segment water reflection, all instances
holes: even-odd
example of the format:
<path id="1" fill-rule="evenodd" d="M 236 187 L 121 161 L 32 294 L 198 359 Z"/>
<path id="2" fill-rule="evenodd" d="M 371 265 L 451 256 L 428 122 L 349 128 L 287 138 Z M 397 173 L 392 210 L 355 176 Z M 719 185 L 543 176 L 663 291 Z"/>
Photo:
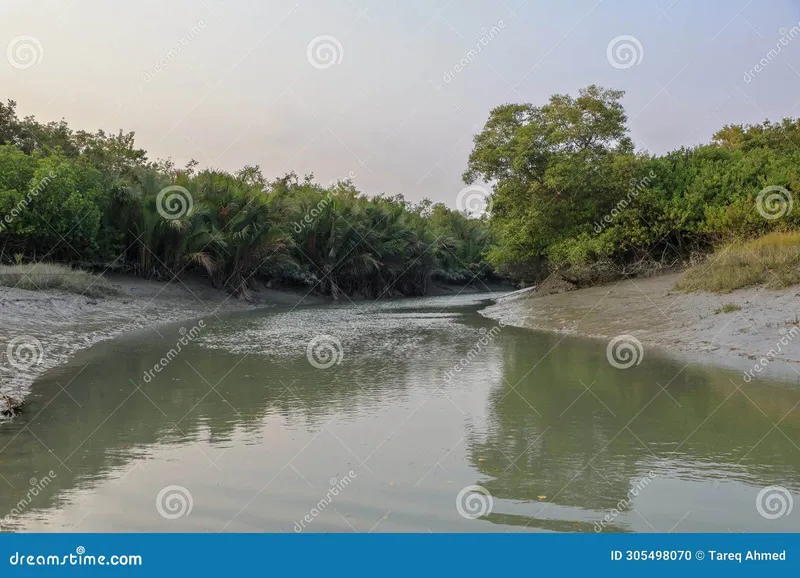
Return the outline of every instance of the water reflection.
<path id="1" fill-rule="evenodd" d="M 764 531 L 800 530 L 798 519 L 766 520 L 757 515 L 754 498 L 763 485 L 780 485 L 795 493 L 800 489 L 800 412 L 794 411 L 800 397 L 796 391 L 779 387 L 736 383 L 737 374 L 695 365 L 686 366 L 652 358 L 642 365 L 625 370 L 613 369 L 598 352 L 587 348 L 581 341 L 567 340 L 545 355 L 562 338 L 546 335 L 505 334 L 503 385 L 490 392 L 486 431 L 469 439 L 472 465 L 492 480 L 485 484 L 494 496 L 537 506 L 528 507 L 529 515 L 497 513 L 490 517 L 493 522 L 562 531 L 611 530 L 668 531 L 680 521 L 682 530 L 707 528 Z M 698 507 L 697 484 L 718 508 Z M 648 518 L 645 511 L 657 511 L 661 524 Z M 611 523 L 595 525 L 614 510 Z M 698 509 L 708 510 L 709 519 L 699 519 Z M 663 512 L 665 500 L 673 500 Z M 542 360 L 532 368 L 531 360 Z"/>
<path id="2" fill-rule="evenodd" d="M 240 314 L 205 320 L 205 330 L 149 381 L 142 379 L 180 338 L 179 326 L 133 334 L 92 348 L 38 381 L 25 415 L 0 427 L 0 516 L 17 507 L 29 490 L 31 477 L 57 474 L 11 521 L 7 529 L 190 531 L 289 531 L 325 494 L 331 480 L 353 469 L 358 477 L 310 527 L 314 531 L 595 531 L 605 516 L 604 531 L 747 531 L 799 531 L 797 515 L 767 521 L 756 512 L 755 499 L 762 486 L 779 485 L 800 492 L 800 418 L 794 409 L 800 398 L 799 392 L 780 386 L 736 382 L 738 374 L 709 367 L 683 364 L 649 355 L 641 365 L 622 371 L 608 365 L 602 343 L 505 328 L 480 341 L 496 324 L 479 316 L 476 297 L 389 302 L 370 308 L 348 306 Z M 154 498 L 164 486 L 177 483 L 192 489 L 194 509 L 191 516 L 167 522 L 156 513 Z M 484 485 L 494 497 L 494 511 L 478 521 L 463 519 L 455 509 L 455 494 L 470 483 Z M 320 334 L 334 335 L 342 344 L 342 363 L 321 371 L 306 359 L 307 341 Z M 446 372 L 463 359 L 462 370 L 445 380 Z M 629 493 L 645 477 L 651 480 L 634 495 Z"/>

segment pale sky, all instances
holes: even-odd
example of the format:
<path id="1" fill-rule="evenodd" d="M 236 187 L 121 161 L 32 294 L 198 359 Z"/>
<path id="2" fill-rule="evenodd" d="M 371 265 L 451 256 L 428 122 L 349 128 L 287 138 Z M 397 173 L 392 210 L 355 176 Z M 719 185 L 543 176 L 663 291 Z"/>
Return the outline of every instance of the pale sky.
<path id="1" fill-rule="evenodd" d="M 74 129 L 135 130 L 139 146 L 149 151 L 151 159 L 171 157 L 180 166 L 193 157 L 202 165 L 234 170 L 245 164 L 259 164 L 269 179 L 291 171 L 314 174 L 323 182 L 353 173 L 356 186 L 367 193 L 402 193 L 412 201 L 426 197 L 454 206 L 474 134 L 481 127 L 492 107 L 509 102 L 544 103 L 551 93 L 572 93 L 592 83 L 624 90 L 631 134 L 638 147 L 657 153 L 705 141 L 725 123 L 752 123 L 800 114 L 800 9 L 790 0 L 754 2 L 746 0 L 482 0 L 138 0 L 134 2 L 87 0 L 1 0 L 0 43 L 7 58 L 0 57 L 0 98 L 17 100 L 20 116 L 33 114 L 41 121 L 66 119 Z M 609 61 L 608 44 L 619 36 L 634 36 L 635 61 Z M 321 35 L 337 55 L 332 61 L 308 61 L 308 44 Z M 763 58 L 766 64 L 747 81 L 743 77 Z M 778 38 L 797 27 L 783 46 Z M 461 58 L 468 64 L 453 74 Z M 154 70 L 160 60 L 167 63 L 160 72 Z M 480 44 L 480 54 L 467 54 Z"/>

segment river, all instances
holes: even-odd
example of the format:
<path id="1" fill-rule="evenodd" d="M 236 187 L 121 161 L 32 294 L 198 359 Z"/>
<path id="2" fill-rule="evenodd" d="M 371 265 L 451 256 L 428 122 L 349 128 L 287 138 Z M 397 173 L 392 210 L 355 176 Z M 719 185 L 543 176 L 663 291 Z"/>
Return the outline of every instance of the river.
<path id="1" fill-rule="evenodd" d="M 665 357 L 646 349 L 640 364 L 621 370 L 608 363 L 604 342 L 503 327 L 477 313 L 488 303 L 480 294 L 228 314 L 130 333 L 80 352 L 68 363 L 48 372 L 34 384 L 23 415 L 0 425 L 0 517 L 5 531 L 332 532 L 699 531 L 800 532 L 800 511 L 789 511 L 800 489 L 800 390 L 780 382 L 743 383 L 740 373 Z"/>

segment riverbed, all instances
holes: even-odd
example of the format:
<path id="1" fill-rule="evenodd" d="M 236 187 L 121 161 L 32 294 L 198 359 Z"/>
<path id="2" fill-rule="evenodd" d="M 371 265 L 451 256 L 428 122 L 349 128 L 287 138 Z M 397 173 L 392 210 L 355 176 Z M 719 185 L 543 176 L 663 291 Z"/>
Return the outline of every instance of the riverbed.
<path id="1" fill-rule="evenodd" d="M 228 312 L 181 323 L 133 331 L 83 350 L 33 383 L 24 414 L 0 426 L 0 518 L 6 531 L 300 532 L 715 531 L 800 532 L 800 512 L 788 508 L 800 491 L 800 391 L 792 381 L 768 378 L 745 384 L 741 372 L 699 362 L 683 361 L 648 350 L 639 362 L 623 369 L 609 362 L 605 342 L 502 325 L 478 313 L 490 304 L 484 294 Z"/>

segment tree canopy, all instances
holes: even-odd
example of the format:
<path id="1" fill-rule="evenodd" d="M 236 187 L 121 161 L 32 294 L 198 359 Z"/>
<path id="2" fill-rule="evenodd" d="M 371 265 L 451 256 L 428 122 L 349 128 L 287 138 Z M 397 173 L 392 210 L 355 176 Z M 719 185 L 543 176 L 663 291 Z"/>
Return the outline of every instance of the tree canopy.
<path id="1" fill-rule="evenodd" d="M 545 105 L 507 104 L 494 109 L 481 133 L 475 136 L 464 179 L 467 184 L 480 180 L 491 183 L 494 190 L 490 226 L 496 240 L 486 258 L 500 273 L 531 282 L 558 270 L 569 273 L 576 281 L 589 283 L 675 261 L 728 236 L 755 236 L 771 230 L 797 227 L 799 210 L 792 200 L 798 188 L 797 171 L 800 149 L 800 121 L 792 119 L 757 125 L 728 125 L 715 134 L 710 144 L 676 150 L 660 156 L 636 152 L 628 135 L 627 118 L 621 102 L 624 92 L 593 86 L 580 90 L 578 96 L 553 95 Z M 770 185 L 785 198 L 787 211 L 778 218 L 766 218 L 759 211 L 758 193 Z"/>
<path id="2" fill-rule="evenodd" d="M 133 133 L 75 132 L 64 122 L 41 124 L 31 118 L 17 119 L 13 100 L 0 107 L 0 261 L 26 259 L 65 262 L 104 270 L 110 268 L 166 281 L 192 271 L 208 276 L 214 286 L 248 297 L 258 282 L 300 286 L 336 298 L 357 294 L 373 297 L 426 294 L 432 281 L 466 283 L 490 277 L 493 270 L 482 260 L 491 241 L 486 219 L 474 219 L 428 200 L 414 204 L 399 195 L 371 197 L 361 194 L 349 179 L 324 187 L 309 176 L 302 179 L 292 173 L 268 182 L 259 166 L 245 166 L 233 174 L 213 169 L 198 171 L 196 160 L 179 169 L 169 160 L 148 161 L 146 151 L 136 147 Z"/>

